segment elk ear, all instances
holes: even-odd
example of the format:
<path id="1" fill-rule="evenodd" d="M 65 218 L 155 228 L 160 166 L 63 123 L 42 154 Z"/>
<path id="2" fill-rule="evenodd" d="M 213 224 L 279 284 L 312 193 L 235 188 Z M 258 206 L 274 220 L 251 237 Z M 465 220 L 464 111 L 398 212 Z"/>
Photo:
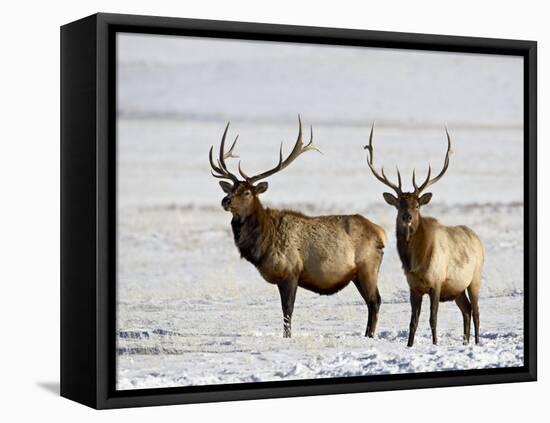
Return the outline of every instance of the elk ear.
<path id="1" fill-rule="evenodd" d="M 261 194 L 265 192 L 268 188 L 268 183 L 266 182 L 260 182 L 255 186 L 255 190 L 256 194 Z"/>
<path id="2" fill-rule="evenodd" d="M 383 197 L 388 204 L 393 206 L 397 208 L 398 206 L 398 201 L 397 197 L 396 197 L 390 193 L 383 193 Z"/>
<path id="3" fill-rule="evenodd" d="M 231 183 L 224 181 L 220 181 L 219 183 L 222 189 L 225 193 L 229 193 L 231 192 L 233 187 Z"/>
<path id="4" fill-rule="evenodd" d="M 432 193 L 426 193 L 421 196 L 418 201 L 419 202 L 419 206 L 423 206 L 429 203 L 432 197 Z"/>

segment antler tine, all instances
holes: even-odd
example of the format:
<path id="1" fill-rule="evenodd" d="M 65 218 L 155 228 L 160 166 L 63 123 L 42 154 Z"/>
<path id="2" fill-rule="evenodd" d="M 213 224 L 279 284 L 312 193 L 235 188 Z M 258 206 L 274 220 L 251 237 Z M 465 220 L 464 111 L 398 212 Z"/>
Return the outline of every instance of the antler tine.
<path id="1" fill-rule="evenodd" d="M 400 172 L 397 166 L 396 165 L 396 169 L 398 180 L 398 187 L 401 191 L 402 187 L 402 182 Z"/>
<path id="2" fill-rule="evenodd" d="M 374 150 L 372 145 L 375 122 L 373 122 L 370 133 L 369 138 L 369 144 L 363 148 L 368 151 L 367 163 L 371 171 L 376 178 L 381 182 L 387 186 L 391 188 L 399 195 L 403 194 L 401 188 L 402 187 L 401 180 L 401 176 L 398 168 L 397 167 L 398 182 L 398 186 L 392 183 L 386 176 L 382 167 L 381 170 L 381 176 L 375 168 L 373 162 Z"/>
<path id="3" fill-rule="evenodd" d="M 211 146 L 209 153 L 209 160 L 213 171 L 211 172 L 214 177 L 222 179 L 231 179 L 234 183 L 238 182 L 238 178 L 229 171 L 225 163 L 225 159 L 231 157 L 238 157 L 233 151 L 237 141 L 238 135 L 235 139 L 230 149 L 227 153 L 224 153 L 225 142 L 228 130 L 230 123 L 228 122 L 224 131 L 221 142 L 219 153 L 219 157 L 217 160 L 217 167 L 214 163 L 213 158 L 213 146 Z M 213 173 L 216 172 L 217 174 Z"/>
<path id="4" fill-rule="evenodd" d="M 310 127 L 310 140 L 307 145 L 303 147 L 301 153 L 312 150 L 315 151 L 320 152 L 318 153 L 323 154 L 321 150 L 316 146 L 313 143 L 313 128 L 311 124 Z"/>
<path id="5" fill-rule="evenodd" d="M 427 185 L 430 179 L 432 169 L 430 163 L 429 165 L 427 175 L 423 183 L 422 183 L 419 188 L 416 183 L 415 176 L 415 169 L 413 169 L 412 182 L 413 180 L 413 186 L 416 194 L 420 194 L 428 185 Z"/>
<path id="6" fill-rule="evenodd" d="M 416 186 L 414 179 L 414 172 L 413 175 L 413 184 L 415 188 L 415 193 L 419 194 L 425 189 L 432 185 L 441 179 L 446 172 L 448 168 L 450 162 L 451 146 L 451 139 L 447 128 L 445 125 L 445 129 L 447 138 L 447 149 L 443 167 L 438 175 L 432 179 L 430 179 L 431 173 L 431 165 L 429 168 L 427 177 L 424 183 L 419 187 Z"/>
<path id="7" fill-rule="evenodd" d="M 239 161 L 238 166 L 238 170 L 240 174 L 245 180 L 250 181 L 251 179 L 251 177 L 249 176 L 242 170 L 241 165 L 241 161 Z"/>
<path id="8" fill-rule="evenodd" d="M 225 145 L 226 137 L 229 126 L 229 121 L 224 131 L 221 142 L 220 146 L 218 163 L 221 168 L 226 172 L 229 173 L 229 172 L 225 163 L 225 159 L 231 157 L 233 157 L 233 150 L 238 139 L 238 134 L 234 141 L 230 149 L 226 154 L 225 151 Z"/>
<path id="9" fill-rule="evenodd" d="M 236 154 L 233 151 L 239 137 L 239 135 L 237 135 L 228 152 L 224 153 L 224 159 L 231 158 L 238 158 L 240 157 Z"/>
<path id="10" fill-rule="evenodd" d="M 209 151 L 209 161 L 213 171 L 214 171 L 220 174 L 225 174 L 225 172 L 219 167 L 215 165 L 213 159 L 212 155 L 213 151 L 213 147 L 212 145 Z"/>
<path id="11" fill-rule="evenodd" d="M 214 171 L 211 171 L 211 175 L 216 178 L 221 179 L 229 179 L 235 182 L 229 175 L 219 175 L 214 173 Z"/>
<path id="12" fill-rule="evenodd" d="M 313 143 L 313 130 L 311 125 L 310 130 L 310 141 L 304 146 L 302 139 L 302 124 L 300 115 L 298 115 L 299 127 L 297 139 L 292 150 L 286 159 L 283 160 L 283 144 L 281 143 L 279 154 L 279 160 L 276 166 L 269 170 L 254 176 L 250 177 L 243 171 L 240 162 L 239 165 L 239 172 L 243 178 L 245 178 L 248 182 L 253 183 L 279 172 L 284 169 L 289 165 L 300 155 L 307 151 L 314 150 L 322 153 Z"/>
<path id="13" fill-rule="evenodd" d="M 223 171 L 229 172 L 225 163 L 225 159 L 230 158 L 239 158 L 239 156 L 233 152 L 233 150 L 235 146 L 239 136 L 237 135 L 229 151 L 223 153 L 223 161 L 220 162 L 220 159 L 217 159 L 218 167 L 219 167 L 225 170 Z M 222 152 L 220 152 L 221 156 Z"/>

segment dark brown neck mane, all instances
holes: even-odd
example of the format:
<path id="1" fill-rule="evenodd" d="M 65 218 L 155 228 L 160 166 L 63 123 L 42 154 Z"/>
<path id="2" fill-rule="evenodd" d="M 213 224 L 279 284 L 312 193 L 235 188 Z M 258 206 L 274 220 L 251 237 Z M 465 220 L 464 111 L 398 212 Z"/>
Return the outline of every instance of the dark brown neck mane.
<path id="1" fill-rule="evenodd" d="M 235 243 L 240 252 L 241 256 L 258 268 L 262 265 L 264 259 L 267 252 L 273 241 L 275 234 L 275 226 L 272 218 L 264 208 L 258 199 L 255 199 L 254 212 L 248 216 L 244 218 L 234 215 L 231 222 Z"/>
<path id="2" fill-rule="evenodd" d="M 421 236 L 424 229 L 422 216 L 419 216 L 418 226 L 413 234 L 409 236 L 409 240 L 407 241 L 405 232 L 400 225 L 396 225 L 397 250 L 401 261 L 403 270 L 410 273 L 411 269 L 413 248 L 413 244 L 416 237 Z"/>

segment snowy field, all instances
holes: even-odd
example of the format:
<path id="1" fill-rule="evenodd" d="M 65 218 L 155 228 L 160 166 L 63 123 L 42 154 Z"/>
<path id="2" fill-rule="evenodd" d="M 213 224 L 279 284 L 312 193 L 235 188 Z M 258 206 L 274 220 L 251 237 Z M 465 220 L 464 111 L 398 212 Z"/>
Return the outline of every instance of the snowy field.
<path id="1" fill-rule="evenodd" d="M 187 301 L 160 303 L 149 306 L 146 319 L 138 318 L 139 324 L 128 326 L 154 328 L 119 331 L 119 342 L 119 389 L 128 389 L 230 383 L 422 372 L 523 366 L 523 333 L 521 325 L 510 324 L 510 320 L 522 321 L 522 297 L 485 298 L 483 303 L 481 345 L 463 346 L 461 334 L 462 320 L 454 303 L 440 306 L 439 319 L 439 346 L 433 346 L 425 312 L 412 349 L 407 347 L 409 305 L 404 303 L 383 303 L 379 332 L 374 339 L 364 338 L 365 306 L 351 293 L 341 293 L 342 298 L 331 300 L 315 298 L 301 293 L 297 305 L 292 339 L 281 339 L 279 307 L 275 288 L 271 293 L 272 298 L 263 305 L 253 301 L 240 303 L 240 309 L 228 301 L 207 301 L 192 307 L 196 316 L 185 319 L 189 314 L 180 311 L 191 307 Z M 221 320 L 211 321 L 198 317 L 206 313 L 217 316 Z M 171 327 L 177 330 L 162 330 L 160 326 Z M 192 328 L 201 327 L 201 334 Z M 144 306 L 136 303 L 135 310 Z"/>
<path id="2" fill-rule="evenodd" d="M 312 46 L 300 53 L 300 63 L 293 60 L 292 52 L 248 47 L 236 54 L 234 46 L 225 46 L 217 60 L 209 59 L 209 49 L 193 47 L 196 54 L 185 56 L 185 48 L 169 39 L 129 38 L 120 40 L 118 147 L 117 389 L 128 389 L 467 369 L 523 366 L 523 219 L 521 63 L 493 57 L 480 67 L 473 56 L 425 54 L 414 58 L 410 67 L 393 51 L 385 57 L 378 50 L 369 58 L 340 48 L 343 58 L 356 64 L 341 71 L 332 63 L 321 65 L 320 56 Z M 231 234 L 229 214 L 221 209 L 222 190 L 210 175 L 207 155 L 210 145 L 218 143 L 227 120 L 231 120 L 230 138 L 240 133 L 237 149 L 247 170 L 252 173 L 273 166 L 281 139 L 289 149 L 296 136 L 298 111 L 305 125 L 313 124 L 316 144 L 325 154 L 307 153 L 283 172 L 269 179 L 270 188 L 261 198 L 267 206 L 291 208 L 310 215 L 360 213 L 386 229 L 388 241 L 378 283 L 383 302 L 375 339 L 364 338 L 368 310 L 353 283 L 333 296 L 320 296 L 299 288 L 293 318 L 293 339 L 283 339 L 281 308 L 277 288 L 265 282 L 251 264 L 240 259 Z M 439 218 L 445 224 L 467 224 L 480 235 L 486 250 L 480 305 L 481 321 L 481 345 L 462 346 L 462 317 L 455 303 L 442 303 L 439 314 L 439 346 L 431 346 L 426 297 L 413 349 L 406 347 L 410 310 L 407 287 L 396 252 L 394 232 L 395 211 L 382 200 L 383 187 L 368 171 L 362 146 L 367 142 L 371 121 L 377 121 L 375 162 L 389 170 L 399 165 L 408 188 L 413 167 L 423 175 L 429 163 L 439 170 L 446 147 L 443 124 L 448 122 L 454 149 L 448 174 L 433 188 L 434 198 L 422 213 Z M 343 80 L 323 85 L 322 74 L 343 73 Z M 419 68 L 426 73 L 435 67 L 437 75 L 418 76 L 409 70 Z M 362 77 L 376 83 L 362 93 Z M 403 75 L 391 65 L 400 62 Z M 286 69 L 278 74 L 272 69 L 276 66 Z M 406 84 L 412 80 L 419 82 L 412 88 Z M 233 64 L 231 57 L 244 59 Z M 392 84 L 384 86 L 385 76 Z M 421 100 L 416 93 L 427 93 Z"/>

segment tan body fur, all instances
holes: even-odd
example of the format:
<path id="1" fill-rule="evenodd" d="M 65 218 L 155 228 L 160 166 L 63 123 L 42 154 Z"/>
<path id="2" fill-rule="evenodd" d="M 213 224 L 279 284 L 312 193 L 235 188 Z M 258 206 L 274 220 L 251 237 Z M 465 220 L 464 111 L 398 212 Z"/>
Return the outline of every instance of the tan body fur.
<path id="1" fill-rule="evenodd" d="M 383 229 L 359 215 L 309 217 L 302 214 L 286 210 L 266 209 L 265 212 L 273 227 L 264 234 L 270 245 L 264 253 L 264 258 L 257 268 L 266 281 L 275 284 L 289 280 L 297 280 L 298 286 L 305 288 L 320 294 L 331 294 L 343 288 L 361 272 L 376 274 L 378 270 L 386 237 Z M 376 290 L 376 280 L 374 282 L 370 290 Z"/>
<path id="2" fill-rule="evenodd" d="M 455 299 L 468 289 L 479 292 L 484 253 L 482 243 L 476 234 L 469 228 L 465 226 L 445 226 L 439 223 L 435 218 L 423 217 L 420 221 L 418 228 L 408 244 L 410 259 L 410 268 L 406 269 L 405 273 L 410 289 L 419 295 L 429 294 L 431 289 L 438 289 L 440 293 L 440 301 L 450 301 Z"/>

